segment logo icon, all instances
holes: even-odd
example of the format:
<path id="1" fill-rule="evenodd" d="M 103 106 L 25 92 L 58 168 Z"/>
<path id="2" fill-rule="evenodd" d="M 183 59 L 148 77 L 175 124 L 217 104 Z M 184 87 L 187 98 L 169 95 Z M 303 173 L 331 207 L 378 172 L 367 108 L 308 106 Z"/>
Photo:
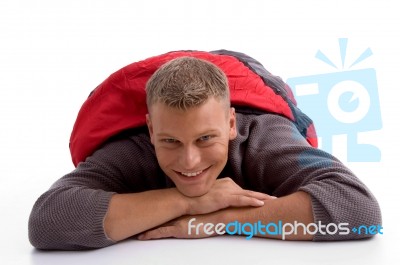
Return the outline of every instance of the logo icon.
<path id="1" fill-rule="evenodd" d="M 376 71 L 372 68 L 354 70 L 350 69 L 372 55 L 372 50 L 368 48 L 353 62 L 345 69 L 348 38 L 339 38 L 339 44 L 342 66 L 342 70 L 337 66 L 322 52 L 318 50 L 315 57 L 325 63 L 339 70 L 337 72 L 298 77 L 290 78 L 287 81 L 288 85 L 293 89 L 299 108 L 313 119 L 320 142 L 321 149 L 332 154 L 332 142 L 333 136 L 346 134 L 347 138 L 347 160 L 350 162 L 377 162 L 381 160 L 381 153 L 379 148 L 372 144 L 359 143 L 358 138 L 359 133 L 382 129 L 382 124 L 380 108 L 376 75 Z"/>

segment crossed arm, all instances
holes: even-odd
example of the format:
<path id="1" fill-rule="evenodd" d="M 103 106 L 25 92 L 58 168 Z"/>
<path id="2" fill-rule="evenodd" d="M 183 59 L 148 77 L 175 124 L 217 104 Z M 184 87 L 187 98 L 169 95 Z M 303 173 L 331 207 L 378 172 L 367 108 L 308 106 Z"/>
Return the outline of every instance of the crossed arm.
<path id="1" fill-rule="evenodd" d="M 139 239 L 143 240 L 170 237 L 181 238 L 199 238 L 211 236 L 203 231 L 198 234 L 194 233 L 188 234 L 188 223 L 190 219 L 196 218 L 196 223 L 210 223 L 214 224 L 221 223 L 226 224 L 233 221 L 254 223 L 260 221 L 264 223 L 281 221 L 292 223 L 296 221 L 306 224 L 313 222 L 313 218 L 310 199 L 308 194 L 300 191 L 281 198 L 277 198 L 261 193 L 242 189 L 229 178 L 219 179 L 208 193 L 200 197 L 190 198 L 183 195 L 174 188 L 150 191 L 134 194 L 116 194 L 111 199 L 104 225 L 106 234 L 115 242 L 139 234 Z M 299 230 L 298 235 L 292 235 L 287 239 L 300 240 L 311 240 L 313 235 L 308 235 Z"/>
<path id="2" fill-rule="evenodd" d="M 169 237 L 185 238 L 190 237 L 208 237 L 208 233 L 188 234 L 189 219 L 196 218 L 192 224 L 209 223 L 216 224 L 237 221 L 241 223 L 252 223 L 260 221 L 264 223 L 281 221 L 285 223 L 299 222 L 305 224 L 320 222 L 324 224 L 348 222 L 350 227 L 381 224 L 381 216 L 378 203 L 366 186 L 349 170 L 335 158 L 321 151 L 309 147 L 292 123 L 284 118 L 272 114 L 264 117 L 242 117 L 243 128 L 238 128 L 237 144 L 230 149 L 231 166 L 236 167 L 230 178 L 219 179 L 208 193 L 200 197 L 192 198 L 185 197 L 167 183 L 167 179 L 160 174 L 155 155 L 147 135 L 140 134 L 130 138 L 114 141 L 99 149 L 76 169 L 59 180 L 36 201 L 31 213 L 29 223 L 29 237 L 33 246 L 42 249 L 77 249 L 98 248 L 108 246 L 126 238 L 137 235 L 141 240 Z M 303 240 L 346 240 L 364 238 L 373 235 L 357 234 L 340 235 L 304 234 L 300 229 L 297 234 L 284 239 Z M 250 142 L 249 127 L 264 133 L 265 137 L 252 138 Z M 247 146 L 246 158 L 242 159 L 242 144 L 248 145 L 251 141 L 252 146 Z M 279 198 L 274 198 L 266 194 L 274 195 Z M 257 190 L 263 193 L 249 191 Z M 239 185 L 250 190 L 242 189 Z"/>

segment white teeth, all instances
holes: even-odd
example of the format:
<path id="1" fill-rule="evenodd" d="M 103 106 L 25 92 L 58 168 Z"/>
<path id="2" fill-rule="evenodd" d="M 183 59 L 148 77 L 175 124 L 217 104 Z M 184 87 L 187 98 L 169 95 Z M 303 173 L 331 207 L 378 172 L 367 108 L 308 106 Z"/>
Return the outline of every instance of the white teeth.
<path id="1" fill-rule="evenodd" d="M 202 169 L 201 171 L 195 172 L 181 172 L 182 175 L 189 177 L 193 177 L 198 175 L 202 173 L 203 171 Z"/>

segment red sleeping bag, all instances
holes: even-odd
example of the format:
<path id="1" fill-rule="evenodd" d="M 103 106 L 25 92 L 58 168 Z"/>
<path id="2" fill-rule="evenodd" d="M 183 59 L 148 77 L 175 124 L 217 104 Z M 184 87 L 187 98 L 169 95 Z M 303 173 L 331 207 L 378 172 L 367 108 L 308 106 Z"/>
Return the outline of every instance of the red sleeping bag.
<path id="1" fill-rule="evenodd" d="M 317 138 L 312 121 L 296 107 L 296 102 L 290 89 L 280 78 L 272 75 L 257 61 L 245 54 L 223 50 L 210 52 L 192 51 L 183 51 L 171 52 L 131 64 L 115 72 L 95 89 L 90 94 L 79 111 L 70 139 L 70 149 L 73 162 L 75 166 L 89 156 L 107 140 L 125 130 L 146 125 L 145 116 L 147 112 L 145 88 L 146 83 L 150 77 L 160 66 L 168 61 L 178 57 L 189 56 L 207 60 L 219 67 L 227 76 L 230 89 L 232 106 L 245 107 L 263 112 L 279 114 L 293 121 L 300 132 L 312 146 L 317 147 Z"/>

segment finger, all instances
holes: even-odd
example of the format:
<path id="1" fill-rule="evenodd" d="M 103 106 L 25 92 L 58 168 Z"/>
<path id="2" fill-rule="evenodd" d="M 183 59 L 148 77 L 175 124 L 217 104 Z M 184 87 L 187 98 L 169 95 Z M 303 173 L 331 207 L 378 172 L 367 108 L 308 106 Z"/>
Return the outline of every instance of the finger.
<path id="1" fill-rule="evenodd" d="M 171 226 L 164 226 L 151 230 L 147 231 L 139 235 L 138 238 L 140 240 L 145 240 L 158 239 L 165 238 L 174 237 L 174 233 L 175 227 Z"/>
<path id="2" fill-rule="evenodd" d="M 235 195 L 231 196 L 230 206 L 250 206 L 259 207 L 264 205 L 266 200 L 270 200 L 275 199 L 277 198 L 274 196 L 267 195 L 267 197 L 260 197 L 263 199 L 259 199 L 252 196 L 240 195 Z"/>
<path id="3" fill-rule="evenodd" d="M 248 190 L 243 190 L 245 191 L 245 195 L 249 197 L 251 197 L 261 200 L 263 200 L 276 199 L 277 197 L 269 195 L 264 193 Z"/>
<path id="4" fill-rule="evenodd" d="M 230 205 L 233 206 L 239 207 L 250 206 L 259 207 L 264 205 L 264 201 L 255 198 L 242 195 L 235 195 L 231 197 L 231 201 Z"/>

